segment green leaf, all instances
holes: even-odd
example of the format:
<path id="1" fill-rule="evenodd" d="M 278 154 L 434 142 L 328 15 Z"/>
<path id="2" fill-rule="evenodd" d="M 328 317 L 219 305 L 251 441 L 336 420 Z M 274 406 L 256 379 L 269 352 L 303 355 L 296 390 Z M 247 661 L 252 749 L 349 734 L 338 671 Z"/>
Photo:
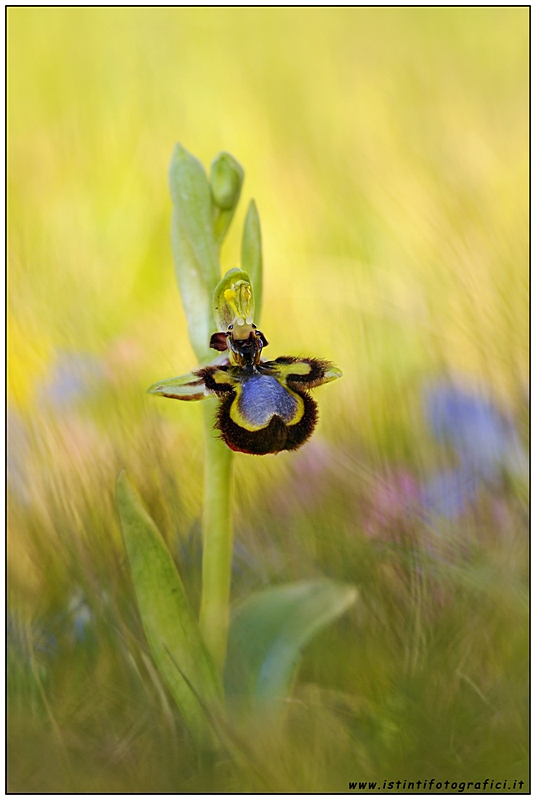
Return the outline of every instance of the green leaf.
<path id="1" fill-rule="evenodd" d="M 240 197 L 244 176 L 244 171 L 236 159 L 228 153 L 222 152 L 212 161 L 210 183 L 213 202 L 213 220 L 214 230 L 217 242 L 221 244 L 232 221 Z"/>
<path id="2" fill-rule="evenodd" d="M 200 161 L 185 150 L 181 145 L 177 144 L 173 154 L 169 172 L 170 189 L 173 205 L 178 217 L 179 224 L 192 249 L 194 256 L 207 284 L 213 287 L 220 277 L 218 250 L 214 235 L 212 220 L 212 198 L 209 183 L 204 169 Z"/>
<path id="3" fill-rule="evenodd" d="M 200 162 L 185 150 L 181 145 L 177 143 L 171 160 L 169 178 L 173 207 L 172 230 L 171 235 L 176 275 L 183 305 L 187 319 L 191 343 L 200 361 L 204 360 L 209 350 L 209 342 L 212 331 L 212 291 L 220 278 L 219 249 L 213 226 L 213 204 L 210 186 L 203 167 Z"/>
<path id="4" fill-rule="evenodd" d="M 227 699 L 237 713 L 248 713 L 278 715 L 291 687 L 303 648 L 316 633 L 348 609 L 357 599 L 357 590 L 352 586 L 336 583 L 326 578 L 278 586 L 255 594 L 236 608 L 231 621 L 225 677 Z"/>
<path id="5" fill-rule="evenodd" d="M 221 708 L 222 690 L 214 665 L 202 640 L 197 621 L 187 599 L 182 582 L 169 552 L 156 526 L 143 507 L 123 471 L 118 478 L 117 498 L 124 539 L 142 622 L 152 656 L 161 674 L 164 678 L 192 734 L 200 745 L 210 746 L 213 733 L 206 714 Z"/>
<path id="6" fill-rule="evenodd" d="M 244 224 L 241 252 L 241 265 L 243 270 L 248 273 L 252 284 L 255 298 L 256 308 L 256 321 L 259 325 L 262 307 L 263 277 L 262 243 L 260 221 L 255 202 L 251 200 Z"/>

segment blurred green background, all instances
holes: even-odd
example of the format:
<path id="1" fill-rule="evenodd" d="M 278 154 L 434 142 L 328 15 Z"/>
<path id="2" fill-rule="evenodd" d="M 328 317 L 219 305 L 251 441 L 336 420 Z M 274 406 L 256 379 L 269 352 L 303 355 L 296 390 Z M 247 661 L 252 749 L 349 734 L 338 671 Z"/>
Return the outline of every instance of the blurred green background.
<path id="1" fill-rule="evenodd" d="M 527 780 L 527 684 L 528 8 L 380 8 L 8 8 L 8 102 L 9 666 L 9 768 L 12 792 L 347 791 L 348 780 L 370 779 Z M 207 765 L 195 751 L 150 660 L 139 622 L 114 507 L 115 480 L 125 467 L 170 546 L 194 604 L 199 600 L 199 521 L 202 485 L 202 415 L 198 404 L 173 403 L 144 393 L 154 381 L 189 371 L 195 364 L 173 275 L 167 169 L 176 140 L 208 165 L 221 149 L 234 154 L 246 171 L 242 200 L 221 257 L 223 270 L 238 265 L 242 218 L 252 196 L 261 215 L 265 270 L 263 329 L 270 343 L 266 356 L 307 355 L 328 358 L 343 368 L 344 379 L 317 392 L 321 418 L 314 438 L 296 454 L 237 458 L 234 599 L 283 581 L 326 575 L 359 586 L 360 603 L 307 650 L 289 709 L 286 733 L 260 745 L 253 770 L 224 759 Z"/>

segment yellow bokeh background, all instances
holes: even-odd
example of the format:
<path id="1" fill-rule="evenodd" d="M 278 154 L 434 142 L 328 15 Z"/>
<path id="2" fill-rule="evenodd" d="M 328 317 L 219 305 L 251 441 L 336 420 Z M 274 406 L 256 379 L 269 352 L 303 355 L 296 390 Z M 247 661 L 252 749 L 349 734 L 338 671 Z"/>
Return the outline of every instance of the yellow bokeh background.
<path id="1" fill-rule="evenodd" d="M 244 197 L 222 258 L 224 269 L 237 264 L 241 221 L 249 196 L 255 197 L 262 220 L 266 277 L 264 324 L 274 352 L 312 351 L 344 363 L 344 403 L 385 391 L 391 370 L 448 368 L 480 375 L 508 396 L 526 379 L 527 367 L 527 8 L 224 9 L 14 8 L 8 11 L 9 102 L 10 388 L 16 400 L 25 403 L 55 347 L 102 353 L 118 338 L 131 337 L 143 344 L 139 378 L 148 383 L 168 373 L 187 371 L 192 361 L 173 277 L 168 231 L 170 211 L 166 172 L 175 140 L 208 164 L 220 149 L 233 153 L 247 170 Z"/>

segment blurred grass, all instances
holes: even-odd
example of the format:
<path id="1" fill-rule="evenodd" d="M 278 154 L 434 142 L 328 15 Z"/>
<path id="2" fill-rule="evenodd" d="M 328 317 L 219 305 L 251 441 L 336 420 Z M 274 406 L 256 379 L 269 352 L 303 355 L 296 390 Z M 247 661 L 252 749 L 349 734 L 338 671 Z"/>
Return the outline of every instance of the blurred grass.
<path id="1" fill-rule="evenodd" d="M 12 792 L 235 791 L 261 790 L 344 791 L 350 779 L 524 777 L 527 763 L 526 483 L 521 473 L 506 470 L 498 486 L 483 484 L 468 511 L 450 520 L 398 512 L 396 499 L 379 499 L 395 473 L 421 483 L 456 459 L 431 436 L 423 411 L 421 386 L 444 375 L 462 376 L 512 416 L 525 447 L 528 379 L 528 12 L 526 8 L 242 8 L 8 8 L 8 322 L 9 446 L 10 750 Z M 288 736 L 267 743 L 260 735 L 254 770 L 200 762 L 148 657 L 126 568 L 113 501 L 116 476 L 125 467 L 164 533 L 195 603 L 199 595 L 199 520 L 202 470 L 201 409 L 194 404 L 167 403 L 144 394 L 154 380 L 188 371 L 195 364 L 173 276 L 169 238 L 168 163 L 176 140 L 208 164 L 219 150 L 229 150 L 246 168 L 244 195 L 221 258 L 224 269 L 238 264 L 241 220 L 252 195 L 261 213 L 266 277 L 262 326 L 271 345 L 266 355 L 301 354 L 330 358 L 343 368 L 344 380 L 319 391 L 320 421 L 316 436 L 300 453 L 270 458 L 237 457 L 237 546 L 233 594 L 237 599 L 264 585 L 323 574 L 359 584 L 363 603 L 309 648 L 290 710 Z"/>

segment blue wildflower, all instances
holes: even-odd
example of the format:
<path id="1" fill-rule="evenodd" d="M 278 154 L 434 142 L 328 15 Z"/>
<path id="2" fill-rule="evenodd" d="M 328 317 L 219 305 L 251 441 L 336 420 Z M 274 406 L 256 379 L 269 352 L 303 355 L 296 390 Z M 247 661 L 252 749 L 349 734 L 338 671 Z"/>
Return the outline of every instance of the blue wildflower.
<path id="1" fill-rule="evenodd" d="M 432 512 L 452 518 L 462 514 L 467 505 L 475 496 L 482 482 L 495 482 L 504 470 L 519 472 L 524 468 L 523 448 L 512 416 L 502 410 L 489 398 L 475 390 L 464 388 L 451 382 L 443 381 L 425 389 L 424 398 L 427 419 L 432 433 L 439 444 L 449 447 L 457 458 L 457 464 L 454 468 L 440 471 L 423 486 L 423 505 Z"/>
<path id="2" fill-rule="evenodd" d="M 41 389 L 41 395 L 43 400 L 58 409 L 65 409 L 94 392 L 101 382 L 104 376 L 103 364 L 96 358 L 88 354 L 63 352 L 59 352 L 55 363 L 52 368 L 48 379 Z"/>

